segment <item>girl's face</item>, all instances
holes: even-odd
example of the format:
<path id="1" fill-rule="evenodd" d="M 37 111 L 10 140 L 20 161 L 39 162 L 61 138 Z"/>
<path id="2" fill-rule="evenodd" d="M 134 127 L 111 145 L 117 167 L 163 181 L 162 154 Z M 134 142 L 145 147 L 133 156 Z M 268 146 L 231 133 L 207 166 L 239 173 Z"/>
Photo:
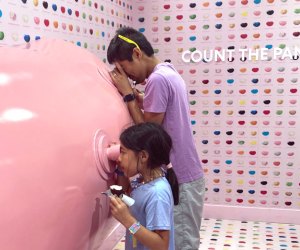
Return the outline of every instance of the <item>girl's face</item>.
<path id="1" fill-rule="evenodd" d="M 125 176 L 130 177 L 131 177 L 137 174 L 138 162 L 138 154 L 131 150 L 125 147 L 121 144 L 120 150 L 120 154 L 118 160 L 120 169 L 124 172 Z"/>

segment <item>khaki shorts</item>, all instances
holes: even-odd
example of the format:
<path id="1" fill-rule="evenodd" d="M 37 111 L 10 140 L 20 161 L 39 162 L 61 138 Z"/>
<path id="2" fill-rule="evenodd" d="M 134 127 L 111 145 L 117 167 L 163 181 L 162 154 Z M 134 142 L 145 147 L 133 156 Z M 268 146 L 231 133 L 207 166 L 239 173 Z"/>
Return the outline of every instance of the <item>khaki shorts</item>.
<path id="1" fill-rule="evenodd" d="M 200 245 L 200 232 L 202 214 L 203 208 L 205 189 L 205 181 L 203 177 L 199 179 L 188 183 L 184 183 L 179 185 L 179 204 L 174 207 L 174 214 L 175 236 L 175 242 L 176 250 L 198 250 Z"/>

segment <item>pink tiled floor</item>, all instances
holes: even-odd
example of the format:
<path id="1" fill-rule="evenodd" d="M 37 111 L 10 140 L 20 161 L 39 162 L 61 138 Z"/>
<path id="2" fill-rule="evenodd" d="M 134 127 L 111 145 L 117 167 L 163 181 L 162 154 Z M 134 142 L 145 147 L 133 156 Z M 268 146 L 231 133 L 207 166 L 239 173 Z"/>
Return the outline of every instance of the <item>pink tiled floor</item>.
<path id="1" fill-rule="evenodd" d="M 203 219 L 200 232 L 201 236 L 201 244 L 199 250 L 300 250 L 300 225 L 259 222 L 251 222 L 227 220 Z M 115 247 L 113 250 L 124 250 L 124 237 Z"/>

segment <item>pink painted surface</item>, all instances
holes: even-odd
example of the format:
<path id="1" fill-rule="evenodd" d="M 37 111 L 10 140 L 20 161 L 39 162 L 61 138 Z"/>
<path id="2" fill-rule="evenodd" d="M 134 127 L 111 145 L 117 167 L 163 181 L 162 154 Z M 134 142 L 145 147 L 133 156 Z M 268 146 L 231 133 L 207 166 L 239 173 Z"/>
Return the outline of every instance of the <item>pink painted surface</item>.
<path id="1" fill-rule="evenodd" d="M 106 166 L 105 172 L 101 168 L 100 157 L 105 158 L 101 151 L 106 152 L 107 145 L 112 142 L 118 142 L 118 137 L 122 129 L 131 121 L 121 97 L 110 81 L 106 66 L 92 54 L 70 43 L 57 40 L 41 40 L 28 47 L 0 47 L 0 166 L 0 249 L 11 250 L 73 250 L 110 249 L 122 235 L 122 230 L 118 223 L 109 215 L 109 204 L 106 196 L 101 195 L 113 182 L 112 166 Z"/>

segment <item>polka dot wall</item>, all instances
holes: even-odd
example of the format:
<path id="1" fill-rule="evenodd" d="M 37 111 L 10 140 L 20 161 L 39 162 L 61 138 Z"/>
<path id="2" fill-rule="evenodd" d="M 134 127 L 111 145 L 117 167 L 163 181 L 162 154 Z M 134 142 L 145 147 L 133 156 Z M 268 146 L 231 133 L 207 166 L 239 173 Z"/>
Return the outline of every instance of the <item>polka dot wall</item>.
<path id="1" fill-rule="evenodd" d="M 207 179 L 206 203 L 210 204 L 273 208 L 300 209 L 300 158 L 297 152 L 299 145 L 299 80 L 300 66 L 298 56 L 273 59 L 270 52 L 276 48 L 300 47 L 300 1 L 295 0 L 209 1 L 152 1 L 140 0 L 136 2 L 137 14 L 137 28 L 149 37 L 158 56 L 163 60 L 171 60 L 187 83 L 188 87 L 194 136 Z M 204 60 L 187 63 L 182 60 L 183 51 L 227 50 L 232 50 L 233 57 L 223 60 Z M 268 53 L 267 60 L 259 60 L 252 54 L 241 57 L 239 49 L 249 50 L 266 48 Z"/>
<path id="2" fill-rule="evenodd" d="M 146 35 L 154 46 L 156 54 L 161 60 L 171 60 L 187 83 L 191 110 L 193 132 L 199 154 L 204 168 L 207 181 L 206 204 L 250 207 L 300 209 L 300 156 L 296 153 L 300 143 L 299 122 L 299 85 L 300 65 L 298 56 L 273 59 L 270 52 L 276 48 L 300 47 L 300 0 L 244 0 L 238 1 L 172 0 L 129 0 L 125 1 L 113 0 L 60 0 L 54 1 L 32 0 L 0 0 L 0 46 L 22 44 L 45 37 L 61 38 L 87 49 L 105 61 L 107 46 L 115 30 L 122 25 L 134 26 Z M 182 52 L 231 50 L 233 56 L 223 61 L 206 60 L 187 63 L 183 61 Z M 269 52 L 266 60 L 257 60 L 254 54 L 241 57 L 239 49 L 267 49 Z"/>
<path id="3" fill-rule="evenodd" d="M 106 49 L 111 37 L 116 29 L 122 25 L 132 25 L 133 7 L 131 1 L 111 0 L 94 1 L 88 0 L 60 0 L 54 1 L 32 0 L 0 0 L 0 45 L 15 45 L 25 43 L 45 37 L 60 38 L 71 42 L 89 50 L 100 57 L 104 62 L 106 59 Z"/>

